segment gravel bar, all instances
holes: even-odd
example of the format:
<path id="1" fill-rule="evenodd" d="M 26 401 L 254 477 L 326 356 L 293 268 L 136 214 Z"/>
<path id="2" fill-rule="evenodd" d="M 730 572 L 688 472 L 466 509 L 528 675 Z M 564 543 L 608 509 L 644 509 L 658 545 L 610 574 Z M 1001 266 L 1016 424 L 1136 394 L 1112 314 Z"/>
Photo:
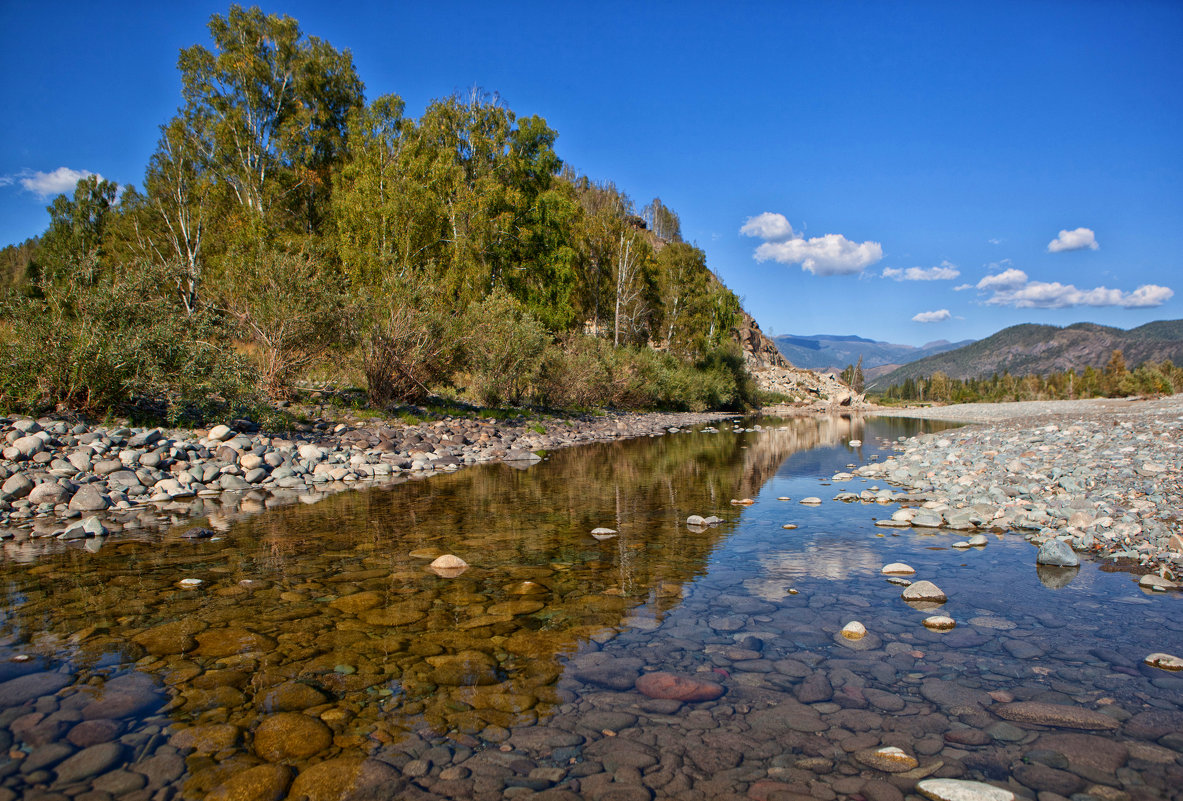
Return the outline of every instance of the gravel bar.
<path id="1" fill-rule="evenodd" d="M 345 489 L 396 483 L 481 463 L 500 462 L 524 468 L 541 460 L 538 453 L 579 444 L 670 433 L 735 416 L 723 413 L 603 413 L 578 417 L 504 421 L 458 417 L 408 426 L 389 421 L 354 425 L 321 421 L 311 431 L 263 434 L 247 421 L 200 430 L 94 426 L 53 418 L 0 418 L 0 543 L 9 558 L 27 559 L 61 543 L 78 541 L 95 551 L 108 535 L 184 527 L 195 518 L 205 518 L 216 528 L 226 528 L 234 518 L 275 506 L 308 501 Z M 189 537 L 214 536 L 212 529 L 195 527 Z"/>
<path id="2" fill-rule="evenodd" d="M 1155 589 L 1178 589 L 1176 582 L 1183 573 L 1183 394 L 1153 399 L 1105 399 L 956 405 L 918 409 L 879 409 L 874 414 L 965 422 L 973 425 L 915 437 L 895 445 L 900 452 L 883 462 L 868 464 L 855 471 L 863 477 L 883 479 L 907 490 L 899 497 L 922 504 L 919 509 L 900 509 L 886 525 L 935 525 L 956 529 L 1020 530 L 1042 548 L 1055 539 L 1077 552 L 1113 561 L 1149 574 L 1142 583 Z"/>

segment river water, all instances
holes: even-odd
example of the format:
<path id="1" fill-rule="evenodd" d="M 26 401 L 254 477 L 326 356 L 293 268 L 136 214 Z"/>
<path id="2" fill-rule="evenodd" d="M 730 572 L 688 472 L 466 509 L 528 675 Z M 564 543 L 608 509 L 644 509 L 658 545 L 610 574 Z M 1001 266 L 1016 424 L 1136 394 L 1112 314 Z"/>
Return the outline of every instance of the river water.
<path id="1" fill-rule="evenodd" d="M 1141 663 L 1151 652 L 1182 650 L 1183 608 L 1178 594 L 1145 594 L 1130 575 L 1087 563 L 1078 571 L 1036 572 L 1033 547 L 1015 533 L 991 534 L 985 548 L 954 549 L 959 532 L 882 529 L 872 525 L 896 506 L 831 501 L 837 491 L 868 489 L 865 480 L 829 481 L 835 473 L 888 453 L 897 438 L 942 426 L 926 421 L 838 416 L 725 424 L 711 430 L 563 450 L 524 470 L 497 464 L 275 508 L 252 496 L 216 519 L 219 537 L 191 542 L 176 530 L 0 562 L 0 799 L 169 799 L 390 798 L 715 799 L 903 799 L 923 780 L 942 777 L 992 783 L 1029 799 L 1183 799 L 1183 678 Z M 957 621 L 951 632 L 929 631 L 921 622 L 935 610 L 912 608 L 880 571 L 889 562 L 905 562 L 950 596 L 938 611 Z M 470 564 L 460 575 L 437 575 L 427 565 L 447 552 Z M 705 529 L 685 525 L 693 513 L 723 520 Z M 869 632 L 856 641 L 838 633 L 854 620 Z"/>

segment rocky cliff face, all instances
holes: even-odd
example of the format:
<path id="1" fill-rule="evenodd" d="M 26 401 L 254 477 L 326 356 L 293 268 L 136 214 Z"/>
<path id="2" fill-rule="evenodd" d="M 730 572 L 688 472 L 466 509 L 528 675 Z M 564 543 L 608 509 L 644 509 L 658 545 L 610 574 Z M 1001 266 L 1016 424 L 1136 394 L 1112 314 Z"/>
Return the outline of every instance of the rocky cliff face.
<path id="1" fill-rule="evenodd" d="M 803 404 L 825 406 L 856 406 L 862 404 L 863 395 L 855 395 L 849 387 L 834 375 L 820 373 L 795 367 L 783 357 L 773 341 L 761 331 L 758 324 L 746 311 L 742 311 L 742 317 L 737 332 L 747 367 L 754 377 L 760 390 L 778 393 Z"/>

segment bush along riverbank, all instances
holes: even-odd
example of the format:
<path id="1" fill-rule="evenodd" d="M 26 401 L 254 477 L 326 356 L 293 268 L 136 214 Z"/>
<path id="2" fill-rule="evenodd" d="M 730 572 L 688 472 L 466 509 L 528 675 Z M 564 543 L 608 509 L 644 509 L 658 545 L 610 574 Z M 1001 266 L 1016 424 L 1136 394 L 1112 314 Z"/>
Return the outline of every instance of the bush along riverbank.
<path id="1" fill-rule="evenodd" d="M 1037 563 L 1057 568 L 1078 565 L 1079 554 L 1110 560 L 1147 574 L 1141 584 L 1151 589 L 1179 589 L 1183 571 L 1183 469 L 1183 395 L 1148 401 L 1080 401 L 974 405 L 926 410 L 922 416 L 989 423 L 915 437 L 897 445 L 901 453 L 882 462 L 863 465 L 854 473 L 906 488 L 904 493 L 886 495 L 911 504 L 876 525 L 949 528 L 956 530 L 1018 530 L 1039 547 Z"/>
<path id="2" fill-rule="evenodd" d="M 542 459 L 537 453 L 583 443 L 662 434 L 732 416 L 724 413 L 602 413 L 595 416 L 556 419 L 497 421 L 478 418 L 452 418 L 409 425 L 381 423 L 360 427 L 322 422 L 323 430 L 275 435 L 253 431 L 245 422 L 234 428 L 225 424 L 197 431 L 95 426 L 46 418 L 0 418 L 0 540 L 13 541 L 33 554 L 61 541 L 84 540 L 87 548 L 98 548 L 107 535 L 139 529 L 151 530 L 181 525 L 194 518 L 220 520 L 357 486 L 391 483 L 480 463 L 501 462 L 524 468 Z M 214 536 L 212 529 L 191 527 L 182 536 Z"/>

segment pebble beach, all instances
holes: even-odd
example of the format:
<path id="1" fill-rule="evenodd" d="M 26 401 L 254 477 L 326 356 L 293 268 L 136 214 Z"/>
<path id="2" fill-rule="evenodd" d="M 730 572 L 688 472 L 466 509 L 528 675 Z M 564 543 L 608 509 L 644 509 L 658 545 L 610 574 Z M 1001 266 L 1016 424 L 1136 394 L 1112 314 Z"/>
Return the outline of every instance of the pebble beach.
<path id="1" fill-rule="evenodd" d="M 957 405 L 919 409 L 880 410 L 881 414 L 969 423 L 966 427 L 916 437 L 897 444 L 898 456 L 863 466 L 855 472 L 862 477 L 884 480 L 906 491 L 896 497 L 919 505 L 897 511 L 883 526 L 1023 531 L 1036 545 L 1058 540 L 1078 553 L 1112 561 L 1158 577 L 1145 579 L 1148 585 L 1172 590 L 1183 571 L 1183 469 L 1183 394 L 1155 399 L 1109 399 Z"/>

